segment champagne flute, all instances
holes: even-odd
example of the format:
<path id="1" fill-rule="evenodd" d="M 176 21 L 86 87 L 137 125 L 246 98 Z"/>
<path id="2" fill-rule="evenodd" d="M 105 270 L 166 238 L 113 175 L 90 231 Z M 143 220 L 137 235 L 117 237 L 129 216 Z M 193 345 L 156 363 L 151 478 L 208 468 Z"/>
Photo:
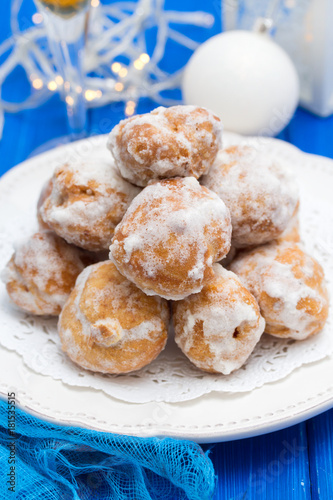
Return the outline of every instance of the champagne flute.
<path id="1" fill-rule="evenodd" d="M 69 137 L 61 142 L 69 142 L 86 136 L 86 121 L 87 117 L 84 93 L 83 54 L 85 42 L 85 36 L 90 4 L 90 0 L 35 0 L 36 5 L 43 17 L 46 28 L 50 50 L 52 54 L 56 70 L 58 74 L 57 80 L 62 86 L 63 90 L 62 94 L 66 103 L 68 121 Z"/>

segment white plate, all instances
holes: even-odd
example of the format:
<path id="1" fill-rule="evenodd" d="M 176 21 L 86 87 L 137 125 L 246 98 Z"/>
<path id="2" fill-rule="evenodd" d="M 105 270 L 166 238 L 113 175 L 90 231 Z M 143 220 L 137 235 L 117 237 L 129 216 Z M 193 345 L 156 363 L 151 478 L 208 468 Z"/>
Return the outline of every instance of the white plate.
<path id="1" fill-rule="evenodd" d="M 21 357 L 16 353 L 0 346 L 0 392 L 6 397 L 7 392 L 16 391 L 18 401 L 24 409 L 47 419 L 61 423 L 78 425 L 104 431 L 141 436 L 169 436 L 189 439 L 199 442 L 213 442 L 243 438 L 273 431 L 299 422 L 333 407 L 333 357 L 301 367 L 283 379 L 250 392 L 233 394 L 213 392 L 190 401 L 179 403 L 148 403 L 142 404 L 126 403 L 107 395 L 103 392 L 85 388 L 71 387 L 49 377 L 38 374 L 26 367 Z M 333 169 L 333 161 L 316 156 L 317 167 L 313 179 L 307 170 L 315 195 L 331 201 L 332 177 L 328 172 L 328 166 Z M 57 151 L 64 153 L 64 148 L 70 148 L 71 156 L 88 152 L 95 139 L 90 139 L 73 145 L 65 146 Z M 295 154 L 295 148 L 284 143 L 280 143 L 281 148 L 286 156 L 289 150 Z M 17 189 L 17 196 L 24 196 L 24 183 Z M 50 153 L 46 153 L 45 162 L 50 162 Z M 56 165 L 58 155 L 54 153 L 52 159 Z M 41 171 L 41 178 L 46 175 Z"/>

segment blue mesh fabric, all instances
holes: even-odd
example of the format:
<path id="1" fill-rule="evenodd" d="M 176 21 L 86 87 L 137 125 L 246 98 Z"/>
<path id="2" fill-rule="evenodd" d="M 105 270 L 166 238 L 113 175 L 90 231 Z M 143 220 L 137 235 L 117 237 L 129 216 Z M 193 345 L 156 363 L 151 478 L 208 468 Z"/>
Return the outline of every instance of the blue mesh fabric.
<path id="1" fill-rule="evenodd" d="M 16 480 L 16 494 L 12 497 L 6 481 L 9 468 L 8 460 L 10 451 L 9 445 L 14 441 L 7 430 L 8 424 L 7 402 L 0 400 L 0 462 L 1 468 L 0 499 L 15 498 L 22 500 L 105 500 L 109 499 L 120 500 L 207 500 L 212 498 L 215 484 L 214 468 L 211 462 L 200 446 L 192 442 L 165 438 L 139 438 L 105 433 L 74 427 L 59 426 L 36 418 L 18 409 L 16 411 L 16 432 L 15 436 L 16 456 L 15 470 Z"/>

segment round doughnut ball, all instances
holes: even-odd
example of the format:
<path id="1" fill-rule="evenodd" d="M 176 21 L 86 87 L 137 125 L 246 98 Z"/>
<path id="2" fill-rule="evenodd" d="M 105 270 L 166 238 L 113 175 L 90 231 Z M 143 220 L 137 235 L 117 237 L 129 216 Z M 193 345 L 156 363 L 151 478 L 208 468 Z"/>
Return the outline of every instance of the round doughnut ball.
<path id="1" fill-rule="evenodd" d="M 219 152 L 215 161 L 208 174 L 202 178 L 202 184 L 218 194 L 230 210 L 233 230 L 232 237 L 232 243 L 237 249 L 266 243 L 278 237 L 286 228 L 293 215 L 298 203 L 298 189 L 290 172 L 283 167 L 278 160 L 267 157 L 267 153 L 249 146 L 233 146 Z"/>
<path id="2" fill-rule="evenodd" d="M 112 238 L 115 226 L 119 223 L 131 201 L 139 193 L 139 189 L 121 178 L 115 169 L 113 160 L 100 154 L 72 163 L 68 163 L 56 168 L 52 180 L 52 189 L 39 207 L 39 216 L 46 225 L 68 242 L 91 251 L 99 251 L 108 249 Z"/>
<path id="3" fill-rule="evenodd" d="M 79 249 L 70 245 L 50 231 L 36 233 L 22 244 L 18 246 L 3 273 L 3 280 L 6 284 L 7 291 L 13 302 L 23 310 L 36 315 L 59 315 L 75 283 L 77 277 L 85 267 L 84 261 L 88 257 Z"/>
<path id="4" fill-rule="evenodd" d="M 146 186 L 150 180 L 169 178 L 179 176 L 183 177 L 190 176 L 197 178 L 206 173 L 212 164 L 221 145 L 222 126 L 219 118 L 204 108 L 193 106 L 176 106 L 168 108 L 160 107 L 147 114 L 135 116 L 122 121 L 111 131 L 108 142 L 108 147 L 114 156 L 117 166 L 122 177 L 139 186 Z"/>
<path id="5" fill-rule="evenodd" d="M 208 372 L 228 374 L 240 368 L 247 360 L 264 331 L 265 322 L 260 314 L 258 305 L 255 299 L 241 283 L 235 274 L 226 270 L 220 264 L 214 264 L 215 277 L 200 292 L 181 301 L 173 303 L 173 319 L 175 330 L 175 341 L 187 357 L 199 368 Z"/>
<path id="6" fill-rule="evenodd" d="M 272 243 L 241 254 L 231 263 L 230 269 L 238 275 L 244 284 L 256 298 L 259 304 L 261 312 L 266 321 L 266 332 L 277 337 L 301 340 L 317 333 L 323 328 L 327 319 L 329 303 L 327 289 L 325 283 L 323 269 L 316 260 L 304 252 L 302 248 L 296 243 Z"/>
<path id="7" fill-rule="evenodd" d="M 194 177 L 163 180 L 149 185 L 133 200 L 122 221 L 116 228 L 110 251 L 110 257 L 116 265 L 119 271 L 148 295 L 159 295 L 167 299 L 179 300 L 193 293 L 197 293 L 214 276 L 212 268 L 213 263 L 223 258 L 230 251 L 231 227 L 229 212 L 222 200 L 214 193 L 201 186 Z"/>
<path id="8" fill-rule="evenodd" d="M 93 371 L 112 374 L 125 373 L 140 369 L 150 363 L 165 348 L 169 318 L 169 311 L 167 302 L 158 297 L 148 297 L 119 273 L 111 261 L 106 261 L 88 267 L 81 273 L 71 294 L 60 315 L 58 328 L 62 344 L 62 348 L 73 361 L 82 367 Z"/>

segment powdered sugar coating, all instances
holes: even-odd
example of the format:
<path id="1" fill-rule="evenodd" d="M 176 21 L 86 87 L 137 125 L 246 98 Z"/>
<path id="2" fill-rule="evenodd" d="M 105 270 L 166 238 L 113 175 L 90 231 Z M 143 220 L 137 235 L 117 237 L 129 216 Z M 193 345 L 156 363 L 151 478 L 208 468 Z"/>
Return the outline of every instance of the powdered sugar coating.
<path id="1" fill-rule="evenodd" d="M 158 297 L 148 297 L 122 276 L 118 272 L 111 261 L 106 261 L 88 267 L 78 277 L 76 285 L 65 306 L 60 316 L 58 328 L 64 350 L 72 360 L 84 368 L 105 373 L 124 373 L 139 369 L 152 361 L 161 351 L 165 347 L 169 317 L 168 305 L 164 300 Z"/>
<path id="2" fill-rule="evenodd" d="M 266 332 L 279 337 L 301 340 L 320 331 L 324 326 L 328 313 L 328 293 L 326 287 L 323 270 L 319 263 L 305 252 L 299 244 L 286 242 L 284 243 L 272 243 L 241 254 L 231 263 L 230 269 L 238 275 L 246 287 L 251 291 L 258 301 L 262 314 L 266 321 Z"/>
<path id="3" fill-rule="evenodd" d="M 231 228 L 229 211 L 216 194 L 203 187 L 192 177 L 186 177 L 160 181 L 147 186 L 132 202 L 121 223 L 117 226 L 110 250 L 110 256 L 121 273 L 132 281 L 148 295 L 159 295 L 168 299 L 179 300 L 193 293 L 199 292 L 207 281 L 213 277 L 212 264 L 227 254 L 230 248 Z"/>
<path id="4" fill-rule="evenodd" d="M 208 110 L 194 106 L 176 106 L 168 108 L 159 107 L 149 113 L 132 117 L 122 121 L 111 131 L 107 145 L 114 156 L 117 166 L 122 177 L 139 186 L 146 186 L 150 180 L 168 178 L 178 176 L 193 176 L 197 178 L 206 173 L 212 164 L 221 145 L 222 126 L 219 118 Z"/>
<path id="5" fill-rule="evenodd" d="M 213 165 L 208 174 L 201 179 L 202 184 L 217 193 L 229 208 L 233 227 L 232 244 L 237 248 L 241 248 L 266 243 L 276 238 L 285 230 L 295 211 L 299 200 L 298 188 L 290 171 L 276 159 L 270 159 L 265 151 L 247 146 L 232 146 L 225 150 L 220 150 Z"/>
<path id="6" fill-rule="evenodd" d="M 299 206 L 297 206 L 297 208 L 294 214 L 288 224 L 286 228 L 283 232 L 276 240 L 277 243 L 292 242 L 299 243 L 301 240 L 300 230 L 299 211 Z"/>
<path id="7" fill-rule="evenodd" d="M 254 298 L 240 282 L 236 275 L 226 270 L 219 263 L 213 266 L 215 277 L 200 293 L 193 295 L 182 301 L 173 303 L 173 318 L 176 334 L 175 339 L 180 348 L 194 364 L 205 371 L 222 373 L 226 375 L 239 368 L 245 363 L 259 340 L 264 330 L 265 321 L 260 315 L 259 308 Z"/>
<path id="8" fill-rule="evenodd" d="M 55 170 L 52 180 L 52 187 L 51 191 L 39 208 L 39 213 L 41 220 L 68 242 L 91 251 L 105 250 L 109 247 L 113 234 L 115 226 L 119 223 L 131 201 L 139 193 L 139 189 L 121 178 L 115 169 L 114 162 L 107 153 L 101 152 L 93 157 L 88 157 L 81 161 L 63 165 Z"/>
<path id="9" fill-rule="evenodd" d="M 39 315 L 58 315 L 66 301 L 75 283 L 76 278 L 84 268 L 81 252 L 78 248 L 69 245 L 59 237 L 50 231 L 37 233 L 17 246 L 16 250 L 8 264 L 2 276 L 11 299 L 21 308 L 31 313 Z"/>

